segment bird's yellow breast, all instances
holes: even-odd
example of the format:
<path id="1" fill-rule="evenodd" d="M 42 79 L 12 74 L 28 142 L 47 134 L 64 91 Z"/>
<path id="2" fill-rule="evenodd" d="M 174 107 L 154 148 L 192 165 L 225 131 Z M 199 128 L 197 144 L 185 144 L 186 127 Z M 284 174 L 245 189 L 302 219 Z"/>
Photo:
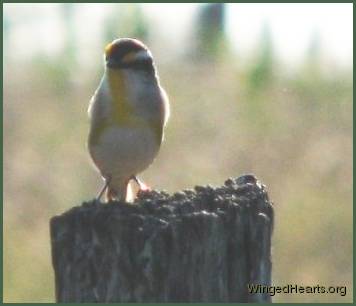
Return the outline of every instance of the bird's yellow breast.
<path id="1" fill-rule="evenodd" d="M 138 116 L 132 104 L 129 100 L 130 95 L 129 95 L 127 86 L 126 86 L 124 77 L 123 73 L 119 70 L 111 69 L 107 69 L 107 77 L 111 94 L 112 104 L 112 113 L 111 115 L 112 123 L 118 126 L 129 127 L 135 127 L 148 128 L 153 129 L 157 139 L 157 143 L 161 143 L 162 137 L 163 127 L 160 121 L 146 119 L 141 116 Z"/>
<path id="2" fill-rule="evenodd" d="M 133 114 L 133 110 L 128 100 L 128 96 L 127 89 L 125 85 L 125 81 L 121 71 L 117 70 L 109 69 L 107 70 L 109 86 L 111 94 L 112 102 L 112 118 L 115 124 L 119 125 L 128 124 Z"/>

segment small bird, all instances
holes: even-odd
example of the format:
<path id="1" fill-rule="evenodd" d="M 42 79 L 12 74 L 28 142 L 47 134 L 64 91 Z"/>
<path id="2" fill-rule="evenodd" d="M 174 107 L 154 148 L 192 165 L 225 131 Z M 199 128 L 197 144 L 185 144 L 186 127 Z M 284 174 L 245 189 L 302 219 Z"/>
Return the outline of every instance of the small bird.
<path id="1" fill-rule="evenodd" d="M 105 182 L 104 186 L 97 196 L 98 201 L 106 190 L 107 202 L 114 199 L 132 202 L 134 197 L 130 183 L 132 179 L 138 184 L 140 189 L 147 189 L 146 185 L 138 179 L 137 174 L 143 171 L 153 162 L 159 151 L 164 135 L 164 129 L 169 116 L 169 102 L 166 92 L 161 86 L 151 52 L 143 43 L 136 39 L 122 38 L 113 41 L 106 46 L 104 55 L 105 65 L 105 71 L 100 83 L 89 103 L 88 113 L 90 120 L 90 127 L 88 141 L 88 150 L 94 164 L 101 174 Z"/>

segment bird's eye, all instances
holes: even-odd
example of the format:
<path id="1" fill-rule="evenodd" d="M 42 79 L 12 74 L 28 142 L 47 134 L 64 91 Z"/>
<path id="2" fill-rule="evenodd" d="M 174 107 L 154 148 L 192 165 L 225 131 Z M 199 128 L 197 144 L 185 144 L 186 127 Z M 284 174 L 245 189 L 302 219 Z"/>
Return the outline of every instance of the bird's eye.
<path id="1" fill-rule="evenodd" d="M 144 57 L 146 58 L 139 58 L 131 62 L 129 65 L 132 69 L 140 70 L 149 71 L 153 70 L 153 63 L 152 58 L 148 57 Z"/>

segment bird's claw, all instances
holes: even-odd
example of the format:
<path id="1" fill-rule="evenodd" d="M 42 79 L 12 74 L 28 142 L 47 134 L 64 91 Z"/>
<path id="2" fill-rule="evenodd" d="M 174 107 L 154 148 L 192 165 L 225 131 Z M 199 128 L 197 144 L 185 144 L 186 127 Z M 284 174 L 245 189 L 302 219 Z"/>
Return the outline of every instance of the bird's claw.
<path id="1" fill-rule="evenodd" d="M 149 186 L 144 183 L 139 179 L 138 178 L 137 176 L 132 176 L 132 179 L 136 182 L 139 187 L 139 191 L 144 192 L 148 192 L 152 190 Z"/>

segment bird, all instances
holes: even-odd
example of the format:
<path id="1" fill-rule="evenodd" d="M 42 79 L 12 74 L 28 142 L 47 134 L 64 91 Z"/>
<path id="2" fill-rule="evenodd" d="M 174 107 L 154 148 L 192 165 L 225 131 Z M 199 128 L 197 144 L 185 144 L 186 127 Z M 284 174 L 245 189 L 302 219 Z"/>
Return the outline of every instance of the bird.
<path id="1" fill-rule="evenodd" d="M 96 198 L 99 202 L 105 192 L 107 202 L 114 200 L 130 202 L 134 201 L 135 196 L 131 185 L 133 181 L 137 183 L 141 191 L 149 189 L 137 176 L 152 164 L 158 153 L 164 138 L 164 130 L 170 113 L 168 96 L 161 85 L 156 66 L 151 52 L 145 44 L 136 38 L 120 38 L 114 40 L 105 47 L 104 54 L 104 72 L 99 85 L 89 103 L 88 112 L 90 124 L 87 145 L 90 156 L 94 165 L 100 173 L 104 181 L 104 185 Z"/>

